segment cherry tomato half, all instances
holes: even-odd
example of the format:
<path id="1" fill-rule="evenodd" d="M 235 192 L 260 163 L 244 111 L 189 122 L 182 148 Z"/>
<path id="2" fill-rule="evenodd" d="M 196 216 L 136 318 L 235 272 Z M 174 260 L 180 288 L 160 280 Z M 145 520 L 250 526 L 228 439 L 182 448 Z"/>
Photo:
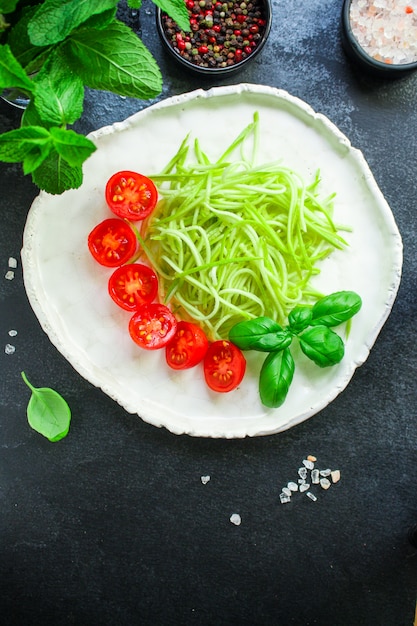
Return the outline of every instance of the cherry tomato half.
<path id="1" fill-rule="evenodd" d="M 91 232 L 88 237 L 88 247 L 93 257 L 102 265 L 109 267 L 116 267 L 124 264 L 134 255 L 137 245 L 137 241 L 136 236 L 127 223 L 115 218 L 111 218 L 105 220 L 97 225 Z"/>
<path id="2" fill-rule="evenodd" d="M 117 305 L 128 311 L 136 311 L 142 304 L 152 302 L 156 297 L 158 289 L 158 281 L 156 273 L 148 266 L 137 263 L 124 265 L 116 269 L 110 277 L 108 284 L 108 290 L 111 297 Z"/>
<path id="3" fill-rule="evenodd" d="M 105 193 L 106 201 L 111 211 L 120 217 L 134 221 L 143 220 L 150 214 L 156 205 L 158 197 L 158 192 L 153 182 L 148 178 L 138 173 L 129 171 L 122 171 L 114 174 L 107 182 Z"/>
<path id="4" fill-rule="evenodd" d="M 129 331 L 133 341 L 141 347 L 150 350 L 158 349 L 166 346 L 174 336 L 176 331 L 177 325 L 176 319 L 168 307 L 162 304 L 154 303 L 149 304 L 145 304 L 138 308 L 132 317 L 129 323 Z"/>
<path id="5" fill-rule="evenodd" d="M 209 345 L 208 340 L 203 330 L 195 324 L 185 321 L 179 321 L 177 325 L 177 330 L 175 335 L 166 348 L 166 363 L 173 369 L 178 370 L 187 369 L 193 367 L 203 360 Z"/>
<path id="6" fill-rule="evenodd" d="M 228 392 L 236 388 L 242 380 L 246 369 L 246 360 L 239 348 L 229 341 L 223 340 L 219 340 L 210 344 L 204 359 L 204 373 L 206 382 L 210 389 L 219 392 Z"/>

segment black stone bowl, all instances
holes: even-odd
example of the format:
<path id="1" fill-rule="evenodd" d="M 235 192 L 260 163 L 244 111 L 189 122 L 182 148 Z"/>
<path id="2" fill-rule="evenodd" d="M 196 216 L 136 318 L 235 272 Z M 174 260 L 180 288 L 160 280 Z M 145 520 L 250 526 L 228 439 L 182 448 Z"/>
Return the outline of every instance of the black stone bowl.
<path id="1" fill-rule="evenodd" d="M 216 66 L 205 66 L 193 61 L 186 59 L 177 48 L 172 45 L 171 40 L 167 35 L 164 24 L 165 14 L 158 8 L 156 14 L 156 23 L 159 36 L 169 55 L 183 67 L 193 72 L 208 75 L 226 75 L 237 72 L 245 67 L 259 55 L 267 40 L 270 32 L 272 20 L 271 0 L 259 0 L 261 5 L 262 17 L 265 23 L 262 27 L 260 34 L 260 38 L 256 45 L 250 53 L 244 56 L 241 60 L 234 62 L 230 65 L 226 65 L 222 67 Z"/>
<path id="2" fill-rule="evenodd" d="M 342 10 L 341 24 L 342 42 L 344 48 L 348 56 L 353 60 L 364 70 L 377 76 L 390 78 L 399 77 L 410 71 L 417 69 L 417 62 L 402 64 L 390 64 L 372 58 L 361 46 L 353 33 L 350 18 L 350 8 L 352 0 L 344 0 Z"/>

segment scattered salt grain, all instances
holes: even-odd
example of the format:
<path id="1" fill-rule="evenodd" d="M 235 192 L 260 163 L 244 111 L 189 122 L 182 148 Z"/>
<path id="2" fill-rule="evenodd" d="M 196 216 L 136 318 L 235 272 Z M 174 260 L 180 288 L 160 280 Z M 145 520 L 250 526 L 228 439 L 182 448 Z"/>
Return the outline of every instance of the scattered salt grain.
<path id="1" fill-rule="evenodd" d="M 16 269 L 17 267 L 17 260 L 13 257 L 9 257 L 8 263 L 8 267 L 11 268 Z"/>
<path id="2" fill-rule="evenodd" d="M 300 485 L 299 490 L 302 493 L 306 491 L 310 488 L 310 484 L 306 483 L 304 483 Z"/>
<path id="3" fill-rule="evenodd" d="M 235 513 L 231 515 L 230 520 L 231 523 L 238 526 L 239 525 L 241 524 L 241 518 L 239 514 Z"/>
<path id="4" fill-rule="evenodd" d="M 292 493 L 291 489 L 290 489 L 287 487 L 283 487 L 282 492 L 285 495 L 289 497 L 291 497 Z"/>
<path id="5" fill-rule="evenodd" d="M 9 336 L 14 337 L 17 335 L 17 331 L 12 329 L 13 330 L 9 330 L 8 332 Z"/>
<path id="6" fill-rule="evenodd" d="M 5 277 L 8 280 L 13 280 L 14 278 L 14 271 L 10 270 L 6 272 Z"/>
<path id="7" fill-rule="evenodd" d="M 317 458 L 313 455 L 308 455 L 307 458 L 308 461 L 315 462 L 317 461 Z"/>
<path id="8" fill-rule="evenodd" d="M 298 486 L 294 481 L 293 483 L 292 481 L 287 484 L 288 489 L 292 492 L 294 492 L 298 491 Z"/>
<path id="9" fill-rule="evenodd" d="M 314 462 L 308 459 L 304 459 L 306 460 L 303 460 L 303 465 L 308 469 L 312 470 L 314 467 Z"/>
<path id="10" fill-rule="evenodd" d="M 320 480 L 320 484 L 323 489 L 327 490 L 331 486 L 331 482 L 326 478 L 321 478 Z"/>
<path id="11" fill-rule="evenodd" d="M 319 482 L 319 470 L 316 469 L 311 472 L 311 480 L 313 484 L 318 484 Z"/>
<path id="12" fill-rule="evenodd" d="M 325 477 L 326 477 L 330 476 L 331 472 L 331 469 L 327 469 L 323 470 L 320 470 L 320 476 Z"/>
<path id="13" fill-rule="evenodd" d="M 300 467 L 298 470 L 298 475 L 299 475 L 301 479 L 305 479 L 307 476 L 307 468 L 305 467 Z"/>
<path id="14" fill-rule="evenodd" d="M 285 494 L 286 493 L 281 493 L 280 495 L 280 499 L 281 503 L 287 503 L 291 501 L 291 497 Z"/>
<path id="15" fill-rule="evenodd" d="M 333 483 L 337 483 L 340 480 L 341 476 L 340 470 L 335 470 L 331 472 L 331 478 Z"/>
<path id="16" fill-rule="evenodd" d="M 210 476 L 206 475 L 207 476 L 201 476 L 201 481 L 203 485 L 207 484 L 210 480 Z"/>
<path id="17" fill-rule="evenodd" d="M 15 346 L 12 345 L 8 343 L 5 346 L 5 353 L 9 355 L 13 354 L 14 353 L 16 349 Z"/>
<path id="18" fill-rule="evenodd" d="M 317 501 L 317 497 L 311 492 L 308 492 L 306 493 L 307 497 L 308 497 L 313 501 Z"/>

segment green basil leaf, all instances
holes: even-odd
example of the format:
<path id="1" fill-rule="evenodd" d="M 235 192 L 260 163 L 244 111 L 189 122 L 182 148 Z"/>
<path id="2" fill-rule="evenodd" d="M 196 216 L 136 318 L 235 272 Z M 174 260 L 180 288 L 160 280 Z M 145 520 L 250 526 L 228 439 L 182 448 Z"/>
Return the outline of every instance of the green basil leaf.
<path id="1" fill-rule="evenodd" d="M 291 331 L 295 333 L 299 333 L 310 325 L 312 318 L 312 306 L 301 306 L 301 305 L 294 308 L 290 313 L 288 317 L 289 326 Z"/>
<path id="2" fill-rule="evenodd" d="M 229 333 L 229 340 L 244 351 L 250 349 L 268 352 L 282 349 L 288 346 L 292 340 L 292 335 L 271 319 L 266 317 L 259 317 L 254 319 L 240 322 L 233 326 Z"/>
<path id="3" fill-rule="evenodd" d="M 52 389 L 48 388 L 35 388 L 28 380 L 24 372 L 20 373 L 24 381 L 31 390 L 32 394 L 27 407 L 27 416 L 29 424 L 32 428 L 53 442 L 57 441 L 63 438 L 68 434 L 71 418 L 71 411 L 67 403 L 62 396 Z"/>
<path id="4" fill-rule="evenodd" d="M 63 51 L 69 65 L 81 78 L 86 86 L 95 89 L 108 90 L 123 96 L 147 99 L 157 96 L 162 88 L 162 79 L 159 67 L 149 51 L 138 37 L 129 27 L 115 20 L 104 29 L 99 29 L 80 30 L 71 34 L 63 47 Z"/>
<path id="5" fill-rule="evenodd" d="M 287 396 L 293 378 L 295 366 L 294 361 L 289 348 L 286 348 L 279 352 L 271 352 L 265 360 L 261 369 L 259 383 L 259 391 L 261 400 L 264 405 L 270 408 L 277 408 L 283 404 Z"/>
<path id="6" fill-rule="evenodd" d="M 354 316 L 360 309 L 362 305 L 362 301 L 360 297 L 357 293 L 350 291 L 341 291 L 334 293 L 319 300 L 312 308 L 312 318 L 311 325 L 317 325 L 334 326 L 338 325 Z"/>
<path id="7" fill-rule="evenodd" d="M 73 123 L 80 118 L 83 110 L 84 90 L 84 86 L 80 77 L 68 71 L 68 67 L 61 53 L 58 49 L 57 51 L 53 52 L 37 75 L 34 80 L 37 88 L 34 100 L 35 106 L 41 119 L 49 124 L 57 126 L 65 126 Z"/>
<path id="8" fill-rule="evenodd" d="M 153 0 L 154 4 L 160 8 L 164 12 L 168 14 L 177 24 L 182 30 L 186 31 L 190 31 L 191 29 L 189 20 L 189 16 L 184 0 Z"/>
<path id="9" fill-rule="evenodd" d="M 0 92 L 6 88 L 18 88 L 23 90 L 31 94 L 34 88 L 33 82 L 29 79 L 21 65 L 14 56 L 8 44 L 0 45 Z"/>
<path id="10" fill-rule="evenodd" d="M 117 0 L 90 0 L 86 3 L 79 0 L 44 0 L 39 6 L 35 14 L 30 21 L 28 27 L 28 31 L 31 42 L 35 45 L 42 46 L 54 44 L 61 42 L 76 28 L 82 24 L 92 16 L 114 8 L 117 4 Z"/>
<path id="11" fill-rule="evenodd" d="M 83 179 L 82 166 L 70 166 L 68 162 L 63 159 L 54 149 L 36 170 L 32 171 L 32 181 L 41 189 L 52 194 L 60 194 L 69 189 L 75 189 L 81 186 Z"/>
<path id="12" fill-rule="evenodd" d="M 18 162 L 23 161 L 26 156 L 36 147 L 41 147 L 51 141 L 50 135 L 47 129 L 39 126 L 28 126 L 16 129 L 0 134 L 0 160 L 6 162 Z"/>
<path id="13" fill-rule="evenodd" d="M 301 348 L 305 355 L 320 367 L 325 367 L 334 365 L 340 362 L 344 355 L 344 344 L 340 336 L 328 327 L 324 326 L 315 326 L 308 329 L 299 336 L 299 340 Z"/>

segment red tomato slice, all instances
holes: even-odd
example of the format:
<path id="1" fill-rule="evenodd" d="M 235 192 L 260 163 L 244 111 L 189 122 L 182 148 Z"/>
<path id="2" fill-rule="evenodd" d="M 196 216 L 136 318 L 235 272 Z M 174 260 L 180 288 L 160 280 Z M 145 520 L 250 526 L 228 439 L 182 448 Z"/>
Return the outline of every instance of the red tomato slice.
<path id="1" fill-rule="evenodd" d="M 164 305 L 156 303 L 142 305 L 135 313 L 132 317 L 129 323 L 129 331 L 133 341 L 141 347 L 150 350 L 158 349 L 166 346 L 174 336 L 177 328 L 177 321 L 169 308 Z"/>
<path id="2" fill-rule="evenodd" d="M 108 284 L 108 290 L 111 297 L 117 305 L 128 311 L 136 311 L 142 304 L 152 302 L 156 297 L 158 289 L 158 281 L 156 273 L 148 266 L 137 263 L 133 263 L 117 268 L 110 277 Z"/>
<path id="3" fill-rule="evenodd" d="M 219 392 L 228 392 L 236 388 L 242 380 L 246 369 L 246 361 L 241 351 L 231 342 L 224 340 L 219 340 L 210 344 L 204 359 L 204 373 L 206 382 L 210 389 Z"/>
<path id="4" fill-rule="evenodd" d="M 106 202 L 113 213 L 120 217 L 134 221 L 143 220 L 150 214 L 156 205 L 158 198 L 158 192 L 153 182 L 148 178 L 138 173 L 129 171 L 123 171 L 115 173 L 108 181 L 105 192 Z"/>
<path id="5" fill-rule="evenodd" d="M 116 267 L 124 264 L 134 255 L 137 245 L 137 241 L 136 236 L 127 223 L 115 218 L 111 218 L 105 220 L 97 225 L 91 232 L 88 237 L 88 247 L 93 257 L 102 265 L 109 267 Z"/>
<path id="6" fill-rule="evenodd" d="M 203 330 L 195 324 L 184 321 L 179 321 L 177 325 L 177 330 L 175 335 L 166 348 L 166 360 L 168 365 L 175 370 L 187 369 L 193 367 L 203 360 L 209 345 L 208 340 Z"/>

